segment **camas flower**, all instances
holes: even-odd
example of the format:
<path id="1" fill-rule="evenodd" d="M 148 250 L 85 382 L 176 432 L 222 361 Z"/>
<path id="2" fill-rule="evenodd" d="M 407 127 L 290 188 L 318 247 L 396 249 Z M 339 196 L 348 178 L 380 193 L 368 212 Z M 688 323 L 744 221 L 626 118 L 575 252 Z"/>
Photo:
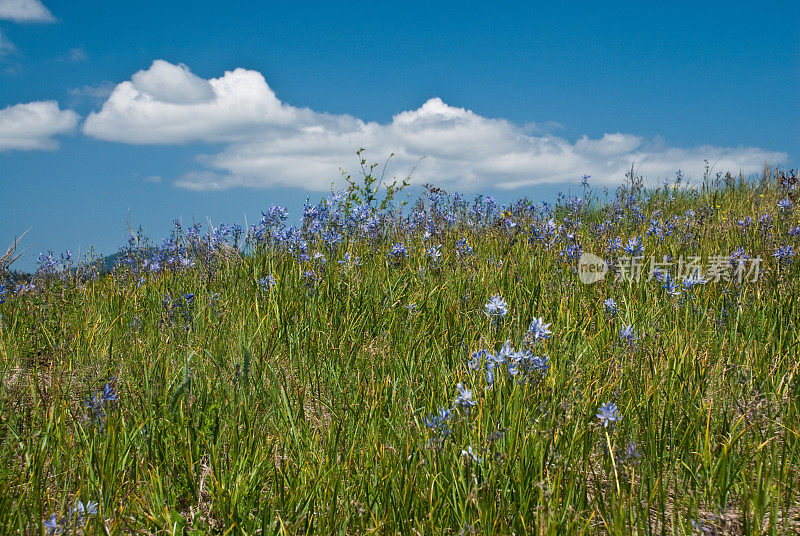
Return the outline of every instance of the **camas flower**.
<path id="1" fill-rule="evenodd" d="M 544 323 L 542 316 L 538 318 L 534 317 L 527 330 L 533 336 L 534 342 L 544 339 L 548 339 L 552 333 L 548 328 L 552 323 Z"/>
<path id="2" fill-rule="evenodd" d="M 499 294 L 491 297 L 489 301 L 485 305 L 484 311 L 486 315 L 492 318 L 503 318 L 508 314 L 507 303 Z"/>
<path id="3" fill-rule="evenodd" d="M 606 402 L 599 407 L 598 412 L 596 416 L 603 426 L 607 427 L 621 421 L 622 417 L 619 412 L 616 404 L 611 402 Z"/>
<path id="4" fill-rule="evenodd" d="M 47 530 L 49 535 L 54 535 L 59 534 L 63 531 L 60 520 L 57 518 L 56 514 L 52 514 L 49 519 L 44 520 L 44 525 Z"/>
<path id="5" fill-rule="evenodd" d="M 682 292 L 679 286 L 669 274 L 670 273 L 665 273 L 663 280 L 662 288 L 666 290 L 669 295 L 676 296 L 681 294 Z"/>
<path id="6" fill-rule="evenodd" d="M 516 350 L 510 344 L 510 340 L 506 340 L 504 345 L 497 354 L 496 356 L 488 355 L 487 357 L 487 361 L 492 363 L 495 367 L 506 363 L 513 359 L 516 355 Z"/>
<path id="7" fill-rule="evenodd" d="M 636 236 L 629 239 L 627 243 L 622 247 L 623 251 L 633 256 L 640 256 L 643 252 L 643 246 L 640 237 Z"/>
<path id="8" fill-rule="evenodd" d="M 477 456 L 474 452 L 472 446 L 468 446 L 466 450 L 462 450 L 461 453 L 462 456 L 468 457 L 474 461 L 478 462 L 482 461 L 482 458 L 477 457 Z"/>
<path id="9" fill-rule="evenodd" d="M 630 345 L 632 345 L 638 338 L 634 329 L 632 325 L 627 325 L 622 327 L 619 331 L 619 338 L 624 342 Z"/>
<path id="10" fill-rule="evenodd" d="M 457 385 L 458 395 L 454 403 L 466 409 L 468 409 L 477 404 L 477 402 L 472 399 L 472 391 L 466 388 L 460 381 Z"/>
<path id="11" fill-rule="evenodd" d="M 699 270 L 696 270 L 695 272 L 687 276 L 684 280 L 684 287 L 690 290 L 696 286 L 704 284 L 708 281 L 702 277 Z"/>
<path id="12" fill-rule="evenodd" d="M 399 260 L 407 258 L 408 254 L 407 247 L 400 243 L 395 243 L 388 254 L 388 258 L 389 257 L 394 260 Z"/>
<path id="13" fill-rule="evenodd" d="M 74 507 L 70 509 L 70 515 L 75 518 L 78 523 L 82 524 L 86 515 L 93 515 L 98 513 L 98 503 L 95 501 L 88 501 L 85 504 L 81 501 L 77 500 Z"/>
<path id="14" fill-rule="evenodd" d="M 346 252 L 341 260 L 338 261 L 338 263 L 344 265 L 361 266 L 361 262 L 359 257 L 351 257 L 351 254 L 348 252 Z"/>
<path id="15" fill-rule="evenodd" d="M 439 261 L 442 255 L 441 252 L 441 244 L 436 246 L 432 246 L 425 250 L 425 254 L 428 258 L 430 263 L 435 263 Z"/>
<path id="16" fill-rule="evenodd" d="M 276 285 L 277 282 L 274 277 L 270 274 L 269 274 L 259 280 L 258 283 L 264 292 L 269 292 L 270 288 Z"/>
<path id="17" fill-rule="evenodd" d="M 619 237 L 615 237 L 609 241 L 608 250 L 610 252 L 615 252 L 621 249 L 622 249 L 622 243 Z"/>
<path id="18" fill-rule="evenodd" d="M 734 268 L 739 269 L 743 269 L 747 261 L 751 258 L 742 247 L 740 247 L 731 253 L 730 259 L 730 263 Z"/>
<path id="19" fill-rule="evenodd" d="M 782 212 L 791 212 L 793 207 L 793 204 L 791 200 L 787 198 L 785 198 L 778 201 L 777 206 Z"/>
<path id="20" fill-rule="evenodd" d="M 772 254 L 778 261 L 780 265 L 792 264 L 795 253 L 792 246 L 788 245 L 783 247 L 778 247 L 776 251 Z"/>
<path id="21" fill-rule="evenodd" d="M 615 317 L 618 312 L 618 307 L 616 301 L 612 298 L 608 298 L 603 301 L 605 315 L 611 317 Z"/>
<path id="22" fill-rule="evenodd" d="M 423 418 L 423 422 L 425 426 L 435 431 L 444 431 L 446 428 L 446 421 L 452 418 L 452 410 L 443 407 L 439 409 L 438 414 L 431 414 Z"/>
<path id="23" fill-rule="evenodd" d="M 487 355 L 487 350 L 480 350 L 472 353 L 472 358 L 468 360 L 467 364 L 469 369 L 475 371 L 479 370 L 481 361 L 483 357 Z"/>

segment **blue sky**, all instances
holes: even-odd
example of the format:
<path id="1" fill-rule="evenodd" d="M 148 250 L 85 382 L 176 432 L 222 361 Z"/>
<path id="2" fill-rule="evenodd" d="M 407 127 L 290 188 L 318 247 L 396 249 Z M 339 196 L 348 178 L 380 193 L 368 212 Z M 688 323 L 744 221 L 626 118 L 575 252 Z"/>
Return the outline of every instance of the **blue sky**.
<path id="1" fill-rule="evenodd" d="M 325 3 L 72 2 L 49 0 L 0 0 L 0 181 L 3 187 L 0 247 L 30 227 L 19 268 L 33 269 L 36 255 L 43 250 L 112 253 L 125 239 L 129 222 L 158 240 L 167 234 L 174 218 L 205 223 L 254 221 L 272 203 L 286 204 L 296 216 L 306 195 L 317 200 L 338 176 L 338 168 L 354 169 L 356 150 L 363 145 L 369 158 L 381 161 L 394 151 L 390 173 L 405 174 L 422 155 L 414 179 L 467 193 L 492 193 L 502 200 L 522 196 L 544 200 L 576 186 L 584 173 L 591 174 L 596 185 L 616 186 L 633 161 L 652 184 L 680 169 L 697 179 L 706 158 L 718 164 L 714 170 L 753 173 L 767 159 L 791 168 L 800 164 L 800 9 L 797 2 L 770 2 L 770 6 L 741 2 L 672 2 L 656 5 L 615 2 L 495 2 L 489 6 L 463 2 Z"/>

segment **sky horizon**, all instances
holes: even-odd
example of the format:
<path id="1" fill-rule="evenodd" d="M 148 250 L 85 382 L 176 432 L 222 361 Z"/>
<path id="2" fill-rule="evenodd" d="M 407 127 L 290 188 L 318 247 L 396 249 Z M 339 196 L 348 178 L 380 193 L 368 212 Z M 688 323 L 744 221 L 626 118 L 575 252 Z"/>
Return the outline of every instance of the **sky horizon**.
<path id="1" fill-rule="evenodd" d="M 362 146 L 369 161 L 383 161 L 393 152 L 388 175 L 404 176 L 415 165 L 415 185 L 431 182 L 450 191 L 496 195 L 502 201 L 524 196 L 536 200 L 551 200 L 558 191 L 578 191 L 582 175 L 589 174 L 594 186 L 618 187 L 633 162 L 651 185 L 679 171 L 695 181 L 701 178 L 705 159 L 719 171 L 757 175 L 765 160 L 789 169 L 800 165 L 800 8 L 793 2 L 776 2 L 771 10 L 722 2 L 639 7 L 635 13 L 621 5 L 500 3 L 484 8 L 448 2 L 367 6 L 299 4 L 278 7 L 247 1 L 224 7 L 181 2 L 116 5 L 41 0 L 0 0 L 0 176 L 4 185 L 0 248 L 30 227 L 20 247 L 27 251 L 14 268 L 33 271 L 40 251 L 112 254 L 125 240 L 129 223 L 159 241 L 168 235 L 173 220 L 251 224 L 272 204 L 287 205 L 295 222 L 306 196 L 317 201 L 340 176 L 340 170 L 357 171 L 356 151 Z"/>

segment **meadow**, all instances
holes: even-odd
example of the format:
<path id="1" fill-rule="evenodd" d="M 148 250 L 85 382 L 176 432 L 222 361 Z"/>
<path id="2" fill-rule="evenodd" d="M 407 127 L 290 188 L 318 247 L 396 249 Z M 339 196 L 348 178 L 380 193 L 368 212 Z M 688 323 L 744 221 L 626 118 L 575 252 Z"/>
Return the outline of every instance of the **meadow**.
<path id="1" fill-rule="evenodd" d="M 169 239 L 155 244 L 134 231 L 108 274 L 95 261 L 77 262 L 68 255 L 42 254 L 38 271 L 28 276 L 6 270 L 0 315 L 0 528 L 10 534 L 733 534 L 798 534 L 800 530 L 800 415 L 798 268 L 795 251 L 800 239 L 796 176 L 768 168 L 755 180 L 719 174 L 692 185 L 680 176 L 650 189 L 633 173 L 614 191 L 593 186 L 590 178 L 552 205 L 521 199 L 501 207 L 491 197 L 459 195 L 430 186 L 403 207 L 404 189 L 380 189 L 370 180 L 306 205 L 303 214 L 290 215 L 279 204 L 265 209 L 261 221 L 249 228 L 221 224 L 210 229 L 178 221 Z M 598 255 L 611 269 L 599 282 L 583 283 L 582 253 Z"/>

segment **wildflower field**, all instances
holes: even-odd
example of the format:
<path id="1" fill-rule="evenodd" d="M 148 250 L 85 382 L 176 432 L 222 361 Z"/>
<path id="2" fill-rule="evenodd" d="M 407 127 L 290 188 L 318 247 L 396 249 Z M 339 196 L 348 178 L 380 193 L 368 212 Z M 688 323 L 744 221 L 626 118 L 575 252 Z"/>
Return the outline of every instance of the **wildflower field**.
<path id="1" fill-rule="evenodd" d="M 799 209 L 795 175 L 769 171 L 754 181 L 722 175 L 691 187 L 680 177 L 648 190 L 634 174 L 616 191 L 593 187 L 589 179 L 552 205 L 521 200 L 501 207 L 490 197 L 467 197 L 430 187 L 402 208 L 400 191 L 390 191 L 382 204 L 371 188 L 336 192 L 293 216 L 276 204 L 252 227 L 177 224 L 171 238 L 154 245 L 135 232 L 107 274 L 98 264 L 45 254 L 33 276 L 6 271 L 0 294 L 0 532 L 34 534 L 799 534 L 800 525 L 800 411 L 798 274 Z M 603 260 L 598 280 L 587 284 L 581 256 L 589 252 Z"/>

